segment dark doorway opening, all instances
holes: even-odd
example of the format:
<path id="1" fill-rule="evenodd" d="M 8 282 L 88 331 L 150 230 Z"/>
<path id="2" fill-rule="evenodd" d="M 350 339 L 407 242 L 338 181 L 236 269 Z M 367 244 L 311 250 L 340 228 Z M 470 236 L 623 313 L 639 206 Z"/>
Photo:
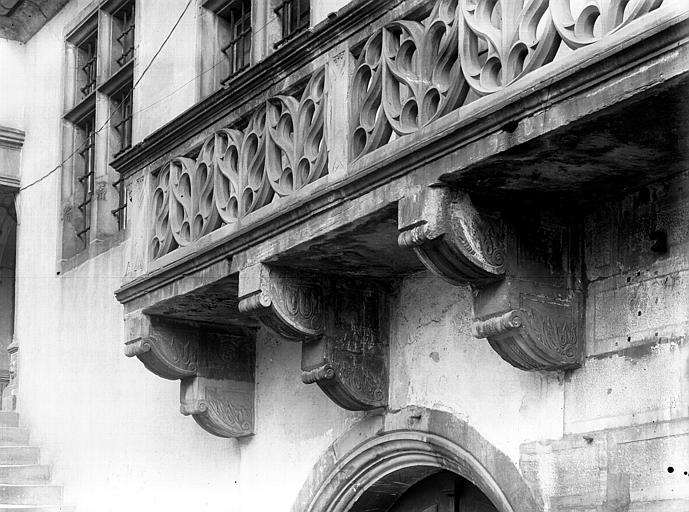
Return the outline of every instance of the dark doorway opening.
<path id="1" fill-rule="evenodd" d="M 381 512 L 497 512 L 497 510 L 486 496 L 482 493 L 480 489 L 467 480 L 458 475 L 446 470 L 442 470 L 425 478 L 407 489 L 394 503 L 391 508 Z"/>

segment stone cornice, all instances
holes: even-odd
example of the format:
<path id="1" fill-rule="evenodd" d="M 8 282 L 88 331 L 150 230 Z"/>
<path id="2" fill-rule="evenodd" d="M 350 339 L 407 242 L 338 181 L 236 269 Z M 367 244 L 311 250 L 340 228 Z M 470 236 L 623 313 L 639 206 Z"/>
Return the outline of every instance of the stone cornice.
<path id="1" fill-rule="evenodd" d="M 510 123 L 514 123 L 577 95 L 581 96 L 605 83 L 618 82 L 627 78 L 631 81 L 625 92 L 630 97 L 652 86 L 646 76 L 635 78 L 632 70 L 686 44 L 688 13 L 669 9 L 631 25 L 600 41 L 543 67 L 538 74 L 528 75 L 511 86 L 450 113 L 413 134 L 392 142 L 360 158 L 350 166 L 347 175 L 338 181 L 329 181 L 319 189 L 309 187 L 290 197 L 276 209 L 269 209 L 237 225 L 220 228 L 205 239 L 160 259 L 150 272 L 126 284 L 116 292 L 119 302 L 126 302 L 169 283 L 180 275 L 221 260 L 246 247 L 261 242 L 310 218 L 369 192 L 389 180 L 409 172 L 491 134 L 499 132 Z M 223 108 L 213 96 L 155 134 L 150 143 L 134 148 L 115 162 L 121 172 L 129 172 L 142 167 L 156 155 L 180 142 L 183 128 L 202 112 Z M 514 133 L 513 144 L 522 143 L 578 118 L 610 106 L 625 98 L 602 95 L 583 112 L 575 113 L 572 119 L 550 119 L 550 125 L 537 127 L 528 133 Z M 672 73 L 657 77 L 657 84 L 672 78 Z M 662 61 L 670 70 L 679 68 L 675 63 Z M 165 134 L 169 135 L 175 142 L 165 143 Z M 462 168 L 452 168 L 455 174 L 462 172 Z M 367 2 L 356 3 L 357 9 Z"/>
<path id="2" fill-rule="evenodd" d="M 2 126 L 0 126 L 0 146 L 8 147 L 15 149 L 21 149 L 24 143 L 25 137 L 25 132 L 21 130 L 16 129 Z"/>
<path id="3" fill-rule="evenodd" d="M 113 168 L 124 175 L 133 173 L 230 114 L 242 105 L 263 93 L 275 84 L 282 81 L 316 58 L 326 53 L 334 47 L 355 36 L 364 28 L 405 0 L 355 0 L 304 34 L 290 41 L 265 59 L 226 83 L 225 87 L 201 101 L 153 133 L 111 162 Z M 421 4 L 420 0 L 408 0 L 405 5 L 412 9 Z"/>

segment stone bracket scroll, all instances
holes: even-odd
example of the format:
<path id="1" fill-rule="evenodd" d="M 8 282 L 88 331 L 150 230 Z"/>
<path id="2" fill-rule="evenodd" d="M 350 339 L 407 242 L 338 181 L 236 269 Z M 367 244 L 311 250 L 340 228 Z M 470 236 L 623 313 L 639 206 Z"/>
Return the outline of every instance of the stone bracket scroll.
<path id="1" fill-rule="evenodd" d="M 302 381 L 307 384 L 316 383 L 327 396 L 342 408 L 349 410 L 367 410 L 387 405 L 388 393 L 388 354 L 389 350 L 388 331 L 387 292 L 377 283 L 367 280 L 348 278 L 336 278 L 327 283 L 328 298 L 326 313 L 326 327 L 324 335 L 320 339 L 302 344 Z"/>
<path id="2" fill-rule="evenodd" d="M 504 274 L 504 247 L 498 224 L 489 222 L 480 215 L 472 204 L 467 194 L 440 185 L 427 188 L 417 195 L 402 199 L 399 204 L 399 233 L 398 242 L 401 247 L 412 248 L 425 266 L 432 272 L 453 284 L 460 285 L 492 281 L 501 278 Z"/>
<path id="3" fill-rule="evenodd" d="M 254 431 L 254 379 L 255 351 L 254 336 L 249 330 L 237 327 L 209 327 L 173 322 L 137 311 L 126 316 L 127 340 L 125 344 L 125 355 L 139 358 L 148 369 L 160 377 L 173 380 L 180 379 L 180 412 L 185 415 L 191 415 L 200 426 L 212 434 L 221 437 L 240 437 L 252 435 Z"/>
<path id="4" fill-rule="evenodd" d="M 388 365 L 387 296 L 380 286 L 370 280 L 301 273 L 259 264 L 241 271 L 239 281 L 240 311 L 257 317 L 262 324 L 286 340 L 302 342 L 302 381 L 307 384 L 317 384 L 325 394 L 341 407 L 350 410 L 368 410 L 386 405 L 388 392 Z"/>
<path id="5" fill-rule="evenodd" d="M 399 206 L 399 246 L 414 249 L 422 263 L 432 272 L 455 284 L 470 284 L 474 292 L 474 337 L 487 339 L 491 346 L 505 361 L 522 370 L 561 370 L 580 366 L 583 353 L 583 284 L 577 276 L 581 274 L 576 226 L 538 212 L 520 211 L 516 214 L 502 215 L 500 220 L 489 218 L 474 208 L 467 194 L 447 186 L 433 186 L 418 194 L 401 200 Z"/>
<path id="6" fill-rule="evenodd" d="M 305 341 L 319 338 L 323 333 L 323 307 L 322 288 L 318 282 L 309 282 L 294 272 L 273 268 L 263 264 L 258 264 L 241 271 L 239 279 L 239 295 L 240 301 L 238 307 L 240 312 L 256 316 L 267 327 L 287 340 L 294 341 Z"/>

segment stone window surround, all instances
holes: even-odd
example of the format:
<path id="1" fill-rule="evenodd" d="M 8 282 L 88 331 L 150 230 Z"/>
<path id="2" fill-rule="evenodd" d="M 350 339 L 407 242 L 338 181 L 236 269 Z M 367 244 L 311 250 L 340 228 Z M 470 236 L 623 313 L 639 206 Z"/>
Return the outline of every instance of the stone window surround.
<path id="1" fill-rule="evenodd" d="M 235 74 L 230 73 L 228 56 L 222 55 L 221 31 L 223 31 L 221 17 L 216 13 L 231 6 L 240 0 L 198 0 L 199 21 L 197 28 L 196 75 L 198 76 L 197 101 L 206 97 L 227 85 L 227 83 L 279 49 L 279 44 L 283 39 L 281 22 L 275 8 L 282 4 L 282 0 L 271 0 L 267 2 L 256 0 L 251 0 L 251 23 L 252 27 L 251 38 L 251 56 L 249 65 Z M 304 34 L 313 23 L 313 13 L 311 9 L 311 19 L 308 27 L 300 31 Z M 290 41 L 299 35 L 289 37 Z"/>
<path id="2" fill-rule="evenodd" d="M 123 95 L 131 94 L 136 45 L 130 58 L 122 59 L 122 52 L 117 39 L 117 17 L 131 0 L 111 0 L 107 2 L 94 1 L 79 13 L 71 23 L 66 26 L 64 39 L 66 43 L 63 117 L 62 130 L 62 160 L 67 160 L 62 167 L 62 239 L 58 273 L 74 268 L 89 258 L 119 243 L 125 238 L 124 205 L 127 195 L 126 190 L 119 190 L 125 185 L 109 165 L 110 160 L 122 150 L 127 148 L 127 144 L 117 132 L 119 101 Z M 95 118 L 95 156 L 92 210 L 89 214 L 90 220 L 86 223 L 75 220 L 78 191 L 76 185 L 75 170 L 77 166 L 77 128 L 80 121 L 92 113 Z M 75 48 L 82 41 L 91 36 L 95 31 L 98 35 L 96 57 L 96 88 L 86 97 L 79 99 L 77 93 L 77 57 Z M 90 225 L 90 231 L 85 241 L 79 240 L 77 225 Z M 135 18 L 132 25 L 138 25 Z"/>

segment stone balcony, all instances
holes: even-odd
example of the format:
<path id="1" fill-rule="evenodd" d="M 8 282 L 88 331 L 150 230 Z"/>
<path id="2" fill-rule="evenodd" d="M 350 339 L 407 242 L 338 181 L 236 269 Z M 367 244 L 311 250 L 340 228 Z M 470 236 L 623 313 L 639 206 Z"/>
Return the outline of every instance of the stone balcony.
<path id="1" fill-rule="evenodd" d="M 124 285 L 115 293 L 125 307 L 125 354 L 138 357 L 155 375 L 181 381 L 181 410 L 214 435 L 234 437 L 253 433 L 254 335 L 262 324 L 289 341 L 302 343 L 302 381 L 317 385 L 339 406 L 358 411 L 387 405 L 388 297 L 396 280 L 424 269 L 474 289 L 474 335 L 487 341 L 508 363 L 527 371 L 555 371 L 582 365 L 584 304 L 581 214 L 628 190 L 686 170 L 689 145 L 686 96 L 689 62 L 686 46 L 688 9 L 676 0 L 584 3 L 567 0 L 483 1 L 357 0 L 227 83 L 227 87 L 199 103 L 112 162 L 128 183 L 129 253 Z M 660 232 L 652 250 L 663 250 Z"/>

